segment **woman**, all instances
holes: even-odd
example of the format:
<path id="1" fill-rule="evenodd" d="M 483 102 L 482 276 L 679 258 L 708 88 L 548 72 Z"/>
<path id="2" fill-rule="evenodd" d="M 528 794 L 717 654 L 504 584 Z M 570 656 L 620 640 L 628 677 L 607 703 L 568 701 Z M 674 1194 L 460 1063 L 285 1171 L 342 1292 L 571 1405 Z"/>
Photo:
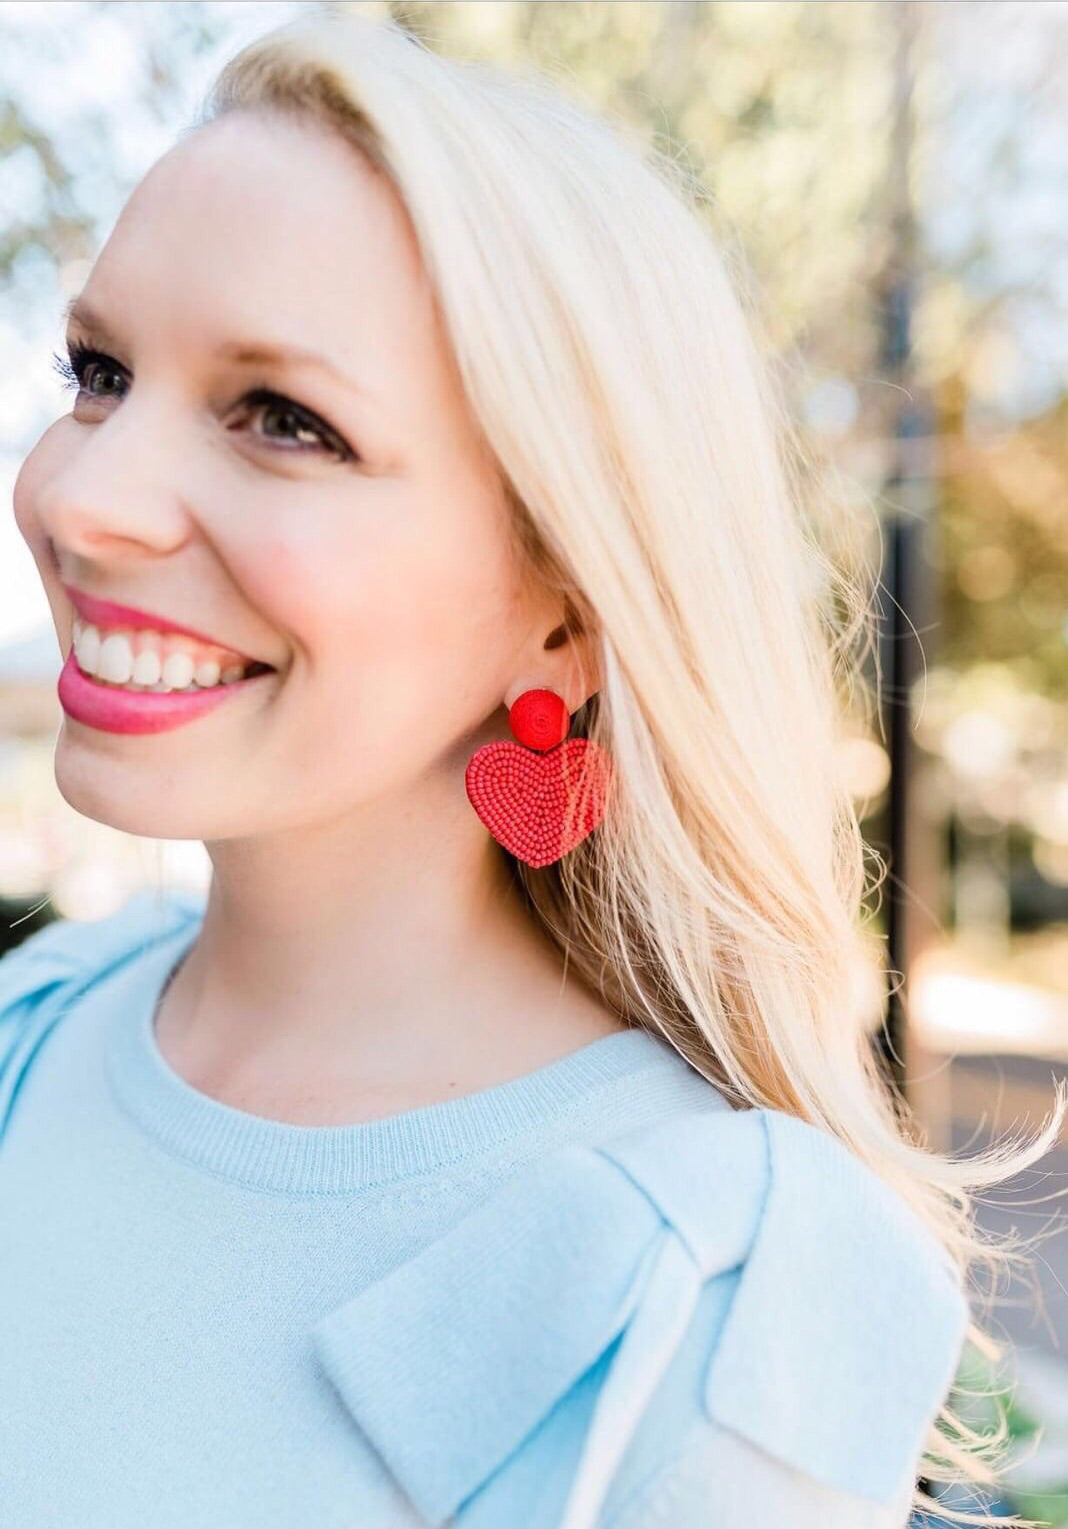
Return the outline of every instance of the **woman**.
<path id="1" fill-rule="evenodd" d="M 774 402 L 739 302 L 704 223 L 668 171 L 545 86 L 439 58 L 395 27 L 335 13 L 280 27 L 227 64 L 199 122 L 136 188 L 72 309 L 65 368 L 78 396 L 21 467 L 14 510 L 47 592 L 64 660 L 55 779 L 75 810 L 135 836 L 203 840 L 213 865 L 209 897 L 137 895 L 110 919 L 57 923 L 27 939 L 0 967 L 3 1352 L 4 1522 L 36 1526 L 399 1524 L 635 1529 L 647 1524 L 892 1529 L 907 1522 L 933 1448 L 974 1480 L 990 1467 L 936 1429 L 965 1339 L 989 1344 L 970 1314 L 964 1275 L 979 1251 L 966 1192 L 1037 1160 L 1055 1138 L 1068 1101 L 1026 1152 L 955 1163 L 914 1145 L 882 1087 L 856 997 L 864 846 L 836 769 L 832 577 L 789 490 Z"/>

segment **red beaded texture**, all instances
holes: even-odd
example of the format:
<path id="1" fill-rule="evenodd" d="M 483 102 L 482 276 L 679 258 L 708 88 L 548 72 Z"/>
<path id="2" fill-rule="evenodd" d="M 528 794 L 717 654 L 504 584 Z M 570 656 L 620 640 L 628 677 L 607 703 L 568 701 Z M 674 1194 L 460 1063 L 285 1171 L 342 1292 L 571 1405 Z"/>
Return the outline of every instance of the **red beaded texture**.
<path id="1" fill-rule="evenodd" d="M 570 723 L 570 715 L 564 701 L 560 696 L 548 689 L 531 689 L 522 693 L 514 702 L 509 711 L 509 722 L 513 733 L 520 743 L 540 751 L 546 751 L 565 739 Z"/>
<path id="2" fill-rule="evenodd" d="M 500 740 L 478 749 L 468 763 L 465 776 L 467 795 L 474 809 L 497 842 L 530 866 L 544 866 L 560 858 L 586 837 L 603 819 L 611 773 L 610 758 L 591 739 L 565 739 L 570 718 L 562 699 L 550 691 L 531 690 L 519 697 L 508 714 L 517 737 L 538 740 L 538 749 Z"/>

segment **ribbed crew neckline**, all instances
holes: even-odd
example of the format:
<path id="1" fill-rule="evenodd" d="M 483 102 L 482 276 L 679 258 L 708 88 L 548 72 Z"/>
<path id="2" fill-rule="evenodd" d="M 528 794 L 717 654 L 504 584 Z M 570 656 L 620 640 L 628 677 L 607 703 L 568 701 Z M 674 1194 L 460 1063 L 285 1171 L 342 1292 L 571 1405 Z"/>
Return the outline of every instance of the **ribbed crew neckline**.
<path id="1" fill-rule="evenodd" d="M 640 1027 L 603 1036 L 525 1075 L 458 1097 L 355 1124 L 309 1126 L 274 1120 L 222 1103 L 189 1084 L 168 1064 L 155 1039 L 155 1010 L 164 984 L 194 942 L 200 925 L 195 921 L 124 964 L 110 990 L 106 1043 L 107 1067 L 115 1095 L 130 1118 L 161 1147 L 213 1176 L 265 1191 L 301 1194 L 349 1194 L 436 1170 L 467 1157 L 500 1149 L 508 1140 L 566 1114 L 592 1092 L 634 1072 L 687 1066 L 668 1044 Z"/>

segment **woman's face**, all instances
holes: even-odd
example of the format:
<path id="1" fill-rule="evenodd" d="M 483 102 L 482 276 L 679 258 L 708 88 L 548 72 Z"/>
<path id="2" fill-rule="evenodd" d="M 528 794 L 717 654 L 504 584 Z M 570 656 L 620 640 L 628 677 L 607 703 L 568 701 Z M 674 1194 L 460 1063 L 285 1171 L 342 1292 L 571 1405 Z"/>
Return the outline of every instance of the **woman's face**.
<path id="1" fill-rule="evenodd" d="M 463 794 L 463 767 L 477 743 L 502 734 L 504 695 L 531 684 L 550 684 L 574 709 L 587 697 L 565 682 L 562 652 L 541 651 L 562 609 L 534 598 L 512 554 L 501 486 L 466 405 L 400 200 L 352 148 L 312 124 L 236 111 L 195 132 L 159 161 L 136 189 L 91 271 L 67 335 L 102 354 L 85 369 L 72 411 L 49 427 L 26 459 L 13 491 L 16 521 L 37 563 L 66 658 L 75 612 L 64 585 L 184 624 L 276 669 L 183 726 L 139 736 L 106 730 L 64 716 L 54 759 L 58 789 L 77 811 L 127 831 L 164 838 L 222 839 L 331 822 L 393 794 L 407 812 L 430 784 L 484 835 Z M 241 358 L 252 347 L 304 351 L 322 361 Z"/>

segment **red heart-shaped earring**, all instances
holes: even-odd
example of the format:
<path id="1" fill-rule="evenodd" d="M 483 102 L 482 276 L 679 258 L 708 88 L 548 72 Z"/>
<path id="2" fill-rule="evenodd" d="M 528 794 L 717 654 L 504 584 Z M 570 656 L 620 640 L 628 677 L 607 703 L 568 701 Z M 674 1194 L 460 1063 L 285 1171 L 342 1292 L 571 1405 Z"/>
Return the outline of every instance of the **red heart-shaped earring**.
<path id="1" fill-rule="evenodd" d="M 582 841 L 603 820 L 612 765 L 607 753 L 589 738 L 566 739 L 571 716 L 562 698 L 549 689 L 533 689 L 523 692 L 509 708 L 509 723 L 519 743 L 499 740 L 480 747 L 469 760 L 465 774 L 466 792 L 473 808 L 494 839 L 524 863 L 537 868 L 556 861 Z M 586 772 L 590 785 L 570 826 L 566 821 L 569 806 L 576 801 Z"/>

